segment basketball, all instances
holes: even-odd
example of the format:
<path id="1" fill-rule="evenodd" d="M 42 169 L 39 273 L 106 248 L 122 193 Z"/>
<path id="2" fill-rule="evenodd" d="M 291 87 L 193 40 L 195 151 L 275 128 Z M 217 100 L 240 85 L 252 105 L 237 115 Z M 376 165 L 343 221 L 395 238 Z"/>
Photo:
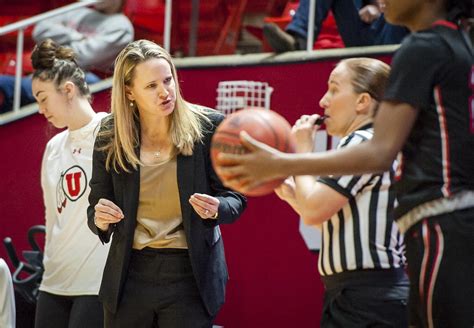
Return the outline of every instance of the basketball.
<path id="1" fill-rule="evenodd" d="M 217 128 L 211 142 L 211 158 L 214 168 L 216 168 L 216 158 L 219 153 L 243 154 L 247 152 L 246 148 L 241 145 L 239 135 L 241 131 L 245 131 L 253 138 L 283 152 L 294 152 L 295 147 L 293 139 L 291 135 L 291 126 L 282 116 L 273 111 L 260 108 L 245 108 L 227 116 Z M 248 196 L 262 196 L 270 193 L 284 181 L 284 179 L 276 179 L 264 183 L 251 190 L 245 192 L 236 190 Z M 218 176 L 223 181 L 225 181 L 224 177 Z"/>

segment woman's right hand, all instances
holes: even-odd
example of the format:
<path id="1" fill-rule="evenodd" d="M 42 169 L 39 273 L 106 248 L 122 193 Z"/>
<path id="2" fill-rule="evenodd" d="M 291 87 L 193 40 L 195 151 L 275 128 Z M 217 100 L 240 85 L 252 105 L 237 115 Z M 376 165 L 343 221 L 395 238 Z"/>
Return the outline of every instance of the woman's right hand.
<path id="1" fill-rule="evenodd" d="M 104 231 L 108 230 L 110 224 L 119 223 L 124 217 L 122 210 L 115 204 L 111 201 L 103 198 L 102 197 L 94 207 L 95 210 L 94 223 L 100 230 Z"/>
<path id="2" fill-rule="evenodd" d="M 316 120 L 321 116 L 313 113 L 313 115 L 302 115 L 296 122 L 292 128 L 292 133 L 295 138 L 296 142 L 296 150 L 298 153 L 307 152 L 312 152 L 314 145 L 314 141 L 315 131 L 320 127 L 317 125 L 315 125 Z"/>

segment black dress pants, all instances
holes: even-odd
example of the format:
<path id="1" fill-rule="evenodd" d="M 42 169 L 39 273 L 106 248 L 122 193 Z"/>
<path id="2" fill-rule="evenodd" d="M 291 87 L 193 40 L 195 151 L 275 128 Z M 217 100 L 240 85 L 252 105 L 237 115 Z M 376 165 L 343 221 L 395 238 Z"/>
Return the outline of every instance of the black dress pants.
<path id="1" fill-rule="evenodd" d="M 201 298 L 193 273 L 188 253 L 186 249 L 158 249 L 146 248 L 142 250 L 133 250 L 129 266 L 129 271 L 117 312 L 113 313 L 105 309 L 105 328 L 149 328 L 153 327 L 164 328 L 185 328 L 212 327 L 213 318 L 208 313 Z"/>

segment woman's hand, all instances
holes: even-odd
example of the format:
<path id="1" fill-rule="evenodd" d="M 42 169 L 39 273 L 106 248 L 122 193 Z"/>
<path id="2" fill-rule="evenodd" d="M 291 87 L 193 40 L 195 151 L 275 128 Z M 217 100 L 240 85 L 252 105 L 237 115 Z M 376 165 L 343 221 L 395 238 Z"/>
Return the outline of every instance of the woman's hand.
<path id="1" fill-rule="evenodd" d="M 189 202 L 197 214 L 203 219 L 217 219 L 218 215 L 218 209 L 220 202 L 218 198 L 205 194 L 195 193 L 189 198 Z"/>
<path id="2" fill-rule="evenodd" d="M 295 187 L 295 182 L 293 177 L 289 177 L 278 187 L 274 190 L 278 197 L 283 200 L 289 202 L 295 201 L 296 199 Z"/>
<path id="3" fill-rule="evenodd" d="M 292 128 L 292 133 L 295 139 L 296 143 L 296 152 L 300 153 L 307 152 L 312 152 L 314 145 L 315 132 L 319 129 L 319 125 L 315 125 L 316 120 L 321 116 L 313 113 L 313 115 L 304 115 L 299 118 L 296 122 Z"/>
<path id="4" fill-rule="evenodd" d="M 124 217 L 122 210 L 115 204 L 111 201 L 103 198 L 102 197 L 94 207 L 95 210 L 94 223 L 99 229 L 103 231 L 107 231 L 110 224 L 119 223 Z"/>

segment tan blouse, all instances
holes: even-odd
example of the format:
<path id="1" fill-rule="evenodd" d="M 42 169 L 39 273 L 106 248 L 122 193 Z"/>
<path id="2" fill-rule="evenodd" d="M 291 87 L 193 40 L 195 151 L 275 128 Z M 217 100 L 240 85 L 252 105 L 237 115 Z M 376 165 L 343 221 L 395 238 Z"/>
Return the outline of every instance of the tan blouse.
<path id="1" fill-rule="evenodd" d="M 177 183 L 177 164 L 176 157 L 163 161 L 155 165 L 145 165 L 140 168 L 140 191 L 137 218 L 137 224 L 134 235 L 133 249 L 142 249 L 146 247 L 159 248 L 174 248 L 187 249 L 187 244 L 184 230 L 180 204 L 179 193 Z"/>

